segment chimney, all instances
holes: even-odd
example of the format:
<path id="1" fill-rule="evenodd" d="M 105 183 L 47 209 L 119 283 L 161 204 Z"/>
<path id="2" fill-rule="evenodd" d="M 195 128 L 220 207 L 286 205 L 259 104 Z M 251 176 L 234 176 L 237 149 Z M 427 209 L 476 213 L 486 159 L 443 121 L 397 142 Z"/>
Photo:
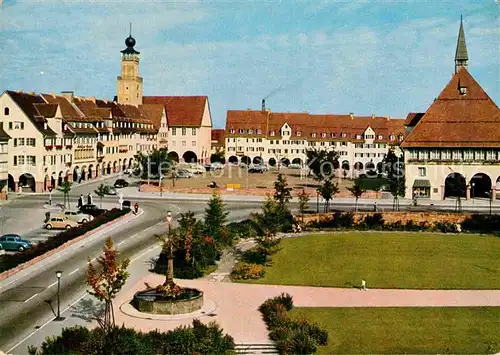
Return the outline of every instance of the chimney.
<path id="1" fill-rule="evenodd" d="M 70 102 L 72 103 L 73 101 L 74 96 L 74 92 L 72 91 L 62 91 L 61 94 L 61 96 L 65 98 Z"/>
<path id="2" fill-rule="evenodd" d="M 350 120 L 351 119 L 355 118 L 354 117 L 354 113 L 350 112 L 352 113 L 349 113 Z"/>
<path id="3" fill-rule="evenodd" d="M 374 119 L 375 118 L 375 114 L 372 114 L 371 118 Z"/>
<path id="4" fill-rule="evenodd" d="M 265 112 L 266 110 L 265 99 L 262 99 L 262 111 Z"/>

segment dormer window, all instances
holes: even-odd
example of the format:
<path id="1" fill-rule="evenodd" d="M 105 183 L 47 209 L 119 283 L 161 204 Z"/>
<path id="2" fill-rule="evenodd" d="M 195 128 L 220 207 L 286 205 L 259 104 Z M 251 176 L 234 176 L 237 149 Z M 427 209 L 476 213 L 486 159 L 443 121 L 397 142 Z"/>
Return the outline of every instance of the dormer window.
<path id="1" fill-rule="evenodd" d="M 239 134 L 243 134 L 244 132 L 244 130 L 243 129 L 239 129 L 238 133 L 239 131 Z"/>
<path id="2" fill-rule="evenodd" d="M 322 138 L 326 138 L 327 134 L 326 133 L 322 133 L 321 136 Z"/>
<path id="3" fill-rule="evenodd" d="M 392 142 L 395 138 L 394 135 L 390 135 L 390 139 Z"/>
<path id="4" fill-rule="evenodd" d="M 403 135 L 399 135 L 398 138 L 399 141 L 403 141 L 403 137 L 404 139 Z"/>
<path id="5" fill-rule="evenodd" d="M 301 131 L 297 131 L 296 134 L 297 136 L 301 136 Z"/>
<path id="6" fill-rule="evenodd" d="M 311 137 L 314 138 L 316 137 L 316 133 L 311 133 Z"/>
<path id="7" fill-rule="evenodd" d="M 462 96 L 467 94 L 467 87 L 463 86 L 460 86 L 459 89 L 460 95 L 462 95 Z"/>
<path id="8" fill-rule="evenodd" d="M 383 139 L 383 136 L 382 135 L 378 135 L 378 139 L 381 140 Z"/>
<path id="9" fill-rule="evenodd" d="M 346 137 L 346 133 L 342 133 L 342 137 L 346 138 L 344 137 Z"/>
<path id="10" fill-rule="evenodd" d="M 275 136 L 275 131 L 271 131 L 270 134 L 270 136 Z"/>
<path id="11" fill-rule="evenodd" d="M 235 133 L 235 130 L 234 129 L 230 129 L 230 133 L 233 134 Z"/>
<path id="12" fill-rule="evenodd" d="M 361 135 L 356 135 L 356 139 L 361 139 L 362 138 Z"/>
<path id="13" fill-rule="evenodd" d="M 248 134 L 253 134 L 253 129 L 248 129 Z"/>
<path id="14" fill-rule="evenodd" d="M 262 133 L 262 131 L 263 130 L 259 129 L 256 131 L 258 135 L 261 135 Z"/>
<path id="15" fill-rule="evenodd" d="M 336 134 L 334 133 L 330 133 L 330 137 L 332 138 L 336 137 Z"/>

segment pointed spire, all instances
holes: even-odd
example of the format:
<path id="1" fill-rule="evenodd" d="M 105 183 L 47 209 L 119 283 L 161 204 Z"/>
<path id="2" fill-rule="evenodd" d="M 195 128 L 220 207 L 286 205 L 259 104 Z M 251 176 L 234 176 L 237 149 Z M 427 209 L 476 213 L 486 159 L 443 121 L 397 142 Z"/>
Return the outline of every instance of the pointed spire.
<path id="1" fill-rule="evenodd" d="M 461 19 L 459 33 L 457 43 L 455 59 L 455 72 L 457 72 L 459 67 L 463 67 L 467 68 L 468 66 L 468 55 L 465 38 L 464 30 L 463 25 L 463 20 L 461 15 Z"/>
<path id="2" fill-rule="evenodd" d="M 129 35 L 131 38 L 132 25 L 131 21 L 130 24 Z"/>

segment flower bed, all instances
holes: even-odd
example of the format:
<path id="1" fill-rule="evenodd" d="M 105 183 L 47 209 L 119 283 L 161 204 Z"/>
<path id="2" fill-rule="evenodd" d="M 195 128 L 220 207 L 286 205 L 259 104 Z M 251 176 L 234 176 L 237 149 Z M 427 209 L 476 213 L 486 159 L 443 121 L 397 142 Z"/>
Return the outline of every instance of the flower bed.
<path id="1" fill-rule="evenodd" d="M 24 251 L 9 255 L 0 255 L 0 273 L 16 267 L 61 246 L 62 245 L 99 227 L 124 215 L 130 212 L 129 208 L 122 210 L 118 209 L 112 209 L 95 218 L 91 221 L 74 228 L 64 231 L 50 238 L 43 242 L 41 242 Z"/>

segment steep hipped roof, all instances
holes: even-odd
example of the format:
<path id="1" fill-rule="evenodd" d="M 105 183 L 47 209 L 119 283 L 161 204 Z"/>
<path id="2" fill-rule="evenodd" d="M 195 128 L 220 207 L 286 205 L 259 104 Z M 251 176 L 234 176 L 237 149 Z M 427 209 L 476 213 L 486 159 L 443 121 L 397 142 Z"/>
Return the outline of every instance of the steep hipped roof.
<path id="1" fill-rule="evenodd" d="M 206 104 L 208 99 L 207 96 L 143 96 L 143 105 L 156 104 L 164 105 L 166 112 L 168 125 L 174 127 L 184 126 L 195 127 L 201 126 Z"/>
<path id="2" fill-rule="evenodd" d="M 252 130 L 254 136 L 257 130 L 261 130 L 263 136 L 272 137 L 272 132 L 274 132 L 274 136 L 279 137 L 282 126 L 286 123 L 292 127 L 291 136 L 295 139 L 301 139 L 310 137 L 314 132 L 316 135 L 315 139 L 340 140 L 354 140 L 358 135 L 362 135 L 369 126 L 374 130 L 377 136 L 382 135 L 383 139 L 378 141 L 386 141 L 390 134 L 404 134 L 404 120 L 400 119 L 390 119 L 386 117 L 322 114 L 296 113 L 277 113 L 269 111 L 253 111 L 249 110 L 243 111 L 237 111 L 231 110 L 227 112 L 226 127 L 226 134 L 237 136 L 248 136 L 248 129 Z M 241 134 L 239 130 L 245 131 Z M 232 129 L 235 133 L 230 133 Z"/>
<path id="3" fill-rule="evenodd" d="M 41 105 L 46 103 L 44 99 L 39 95 L 20 92 L 10 91 L 6 91 L 6 92 L 20 108 L 30 120 L 42 134 L 48 136 L 53 136 L 57 134 L 45 124 L 48 123 L 42 113 L 38 111 L 36 104 Z"/>
<path id="4" fill-rule="evenodd" d="M 420 120 L 423 117 L 424 113 L 420 113 L 410 112 L 407 116 L 407 117 L 404 123 L 405 126 L 410 126 L 412 127 L 416 125 Z"/>
<path id="5" fill-rule="evenodd" d="M 156 130 L 160 130 L 159 129 L 161 125 L 161 120 L 163 113 L 164 109 L 164 105 L 158 104 L 142 104 L 144 105 L 139 105 L 139 109 L 151 120 Z"/>
<path id="6" fill-rule="evenodd" d="M 500 147 L 500 111 L 497 106 L 464 67 L 460 67 L 456 73 L 427 111 L 420 121 L 402 143 L 402 147 Z"/>

